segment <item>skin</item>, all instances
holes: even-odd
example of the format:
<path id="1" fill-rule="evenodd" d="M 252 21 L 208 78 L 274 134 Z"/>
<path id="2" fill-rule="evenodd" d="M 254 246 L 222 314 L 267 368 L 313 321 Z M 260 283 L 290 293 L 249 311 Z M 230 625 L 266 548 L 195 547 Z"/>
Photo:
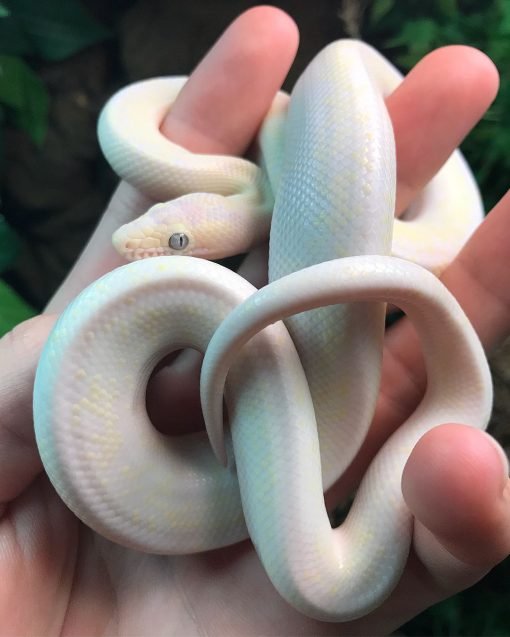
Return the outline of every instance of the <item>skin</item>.
<path id="1" fill-rule="evenodd" d="M 31 416 L 31 391 L 39 352 L 57 313 L 89 282 L 121 263 L 109 244 L 113 229 L 142 213 L 147 200 L 122 183 L 78 263 L 50 303 L 45 314 L 20 325 L 0 341 L 0 634 L 17 635 L 340 635 L 387 634 L 430 605 L 473 584 L 510 552 L 510 485 L 508 467 L 491 437 L 460 424 L 440 423 L 419 442 L 406 465 L 402 485 L 406 501 L 416 517 L 413 547 L 402 581 L 387 601 L 369 616 L 345 625 L 323 624 L 301 616 L 283 602 L 268 581 L 249 542 L 203 555 L 171 558 L 142 555 L 107 542 L 80 524 L 59 500 L 43 473 L 34 440 Z M 234 22 L 197 69 L 162 129 L 167 136 L 197 152 L 242 153 L 253 137 L 267 107 L 293 60 L 298 38 L 296 27 L 287 15 L 275 8 L 255 7 Z M 399 210 L 416 194 L 485 111 L 497 92 L 498 78 L 494 66 L 481 52 L 457 45 L 435 51 L 422 60 L 388 101 L 397 139 Z M 488 350 L 500 343 L 510 332 L 509 252 L 510 248 L 510 197 L 506 194 L 442 278 L 463 305 Z M 418 402 L 426 382 L 418 344 L 411 328 L 404 320 L 388 332 L 380 400 L 370 435 L 352 466 L 327 497 L 330 504 L 339 500 L 356 484 L 375 451 Z M 154 380 L 151 400 L 165 405 L 169 390 L 163 368 Z M 179 408 L 192 405 L 193 394 L 182 396 Z"/>

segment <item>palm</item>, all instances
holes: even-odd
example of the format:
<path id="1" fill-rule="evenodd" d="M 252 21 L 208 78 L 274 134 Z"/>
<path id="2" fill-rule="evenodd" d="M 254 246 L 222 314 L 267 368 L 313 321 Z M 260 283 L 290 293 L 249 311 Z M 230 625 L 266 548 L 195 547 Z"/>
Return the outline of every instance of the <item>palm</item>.
<path id="1" fill-rule="evenodd" d="M 29 634 L 35 626 L 40 634 L 51 634 L 59 626 L 61 634 L 96 635 L 145 635 L 150 625 L 150 635 L 167 634 L 171 625 L 176 634 L 196 634 L 206 627 L 211 634 L 245 634 L 240 630 L 259 625 L 266 635 L 277 626 L 300 627 L 316 633 L 321 629 L 312 621 L 306 621 L 277 597 L 258 563 L 258 559 L 248 542 L 229 549 L 196 556 L 170 557 L 149 555 L 129 550 L 105 540 L 78 521 L 62 503 L 45 477 L 41 476 L 9 509 L 2 522 L 3 574 L 4 593 L 1 600 L 3 621 L 12 626 L 24 627 L 19 634 Z M 38 609 L 21 618 L 18 604 L 10 604 L 9 595 L 23 590 L 24 608 Z"/>
<path id="2" fill-rule="evenodd" d="M 258 634 L 281 634 L 277 627 L 284 625 L 289 634 L 340 634 L 338 625 L 316 622 L 297 613 L 278 595 L 265 574 L 249 541 L 236 546 L 202 555 L 170 557 L 143 554 L 112 543 L 82 524 L 62 502 L 45 476 L 40 474 L 30 487 L 10 505 L 2 523 L 2 543 L 4 550 L 3 580 L 7 591 L 24 590 L 27 607 L 39 608 L 39 614 L 28 619 L 38 627 L 62 625 L 62 634 L 97 635 L 143 635 L 150 625 L 150 635 L 168 634 L 168 625 L 174 626 L 175 634 L 195 634 L 207 628 L 208 634 L 245 634 L 251 630 Z M 351 468 L 330 492 L 327 500 L 336 502 L 347 493 L 370 460 L 381 439 L 398 427 L 420 395 L 419 387 L 412 392 L 409 385 L 393 387 L 392 352 L 387 350 L 385 356 L 386 376 L 371 436 Z M 399 587 L 409 592 L 423 579 L 425 568 L 413 553 L 404 578 Z M 347 635 L 354 629 L 372 625 L 370 616 L 361 622 L 342 626 Z M 3 601 L 7 612 L 20 613 L 7 597 Z M 404 411 L 396 410 L 395 405 L 409 405 Z M 400 617 L 387 627 L 397 627 L 401 621 Z"/>

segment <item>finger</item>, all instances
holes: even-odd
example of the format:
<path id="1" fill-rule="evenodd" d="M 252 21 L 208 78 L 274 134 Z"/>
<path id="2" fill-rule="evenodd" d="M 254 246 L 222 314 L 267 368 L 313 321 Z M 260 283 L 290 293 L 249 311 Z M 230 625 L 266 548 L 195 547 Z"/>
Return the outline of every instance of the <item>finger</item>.
<path id="1" fill-rule="evenodd" d="M 287 14 L 275 7 L 263 6 L 248 10 L 231 24 L 192 74 L 161 126 L 162 133 L 175 142 L 195 152 L 212 153 L 242 154 L 251 141 L 276 92 L 281 86 L 294 58 L 298 43 L 298 32 L 295 24 Z M 111 244 L 111 236 L 119 226 L 142 214 L 153 202 L 122 181 L 96 230 L 73 269 L 46 308 L 47 313 L 59 312 L 87 285 L 103 274 L 124 263 Z"/>
<path id="2" fill-rule="evenodd" d="M 454 261 L 443 273 L 441 280 L 454 295 L 474 327 L 485 349 L 490 351 L 506 338 L 510 330 L 510 291 L 507 284 L 510 274 L 508 255 L 510 251 L 510 191 L 503 197 L 478 228 Z M 384 419 L 388 418 L 395 407 L 400 404 L 403 414 L 408 412 L 420 397 L 425 385 L 425 371 L 418 338 L 410 322 L 403 319 L 387 332 L 382 391 L 382 410 L 389 410 Z"/>
<path id="3" fill-rule="evenodd" d="M 452 264 L 443 273 L 441 280 L 457 299 L 477 332 L 485 349 L 491 351 L 508 336 L 510 329 L 510 290 L 507 283 L 510 277 L 510 264 L 507 257 L 510 252 L 510 190 L 504 196 L 478 228 Z M 410 321 L 404 318 L 386 332 L 381 387 L 374 419 L 370 430 L 360 450 L 348 469 L 328 494 L 327 502 L 330 507 L 345 499 L 355 486 L 374 455 L 389 436 L 413 411 L 421 399 L 426 385 L 426 372 L 419 339 Z"/>
<path id="4" fill-rule="evenodd" d="M 402 212 L 436 173 L 486 111 L 496 96 L 499 84 L 498 72 L 492 61 L 479 50 L 465 46 L 455 45 L 438 49 L 425 56 L 408 74 L 403 82 L 388 98 L 386 102 L 392 120 L 396 143 L 397 165 L 397 213 Z"/>
<path id="5" fill-rule="evenodd" d="M 493 209 L 442 277 L 443 282 L 457 298 L 476 330 L 486 350 L 491 351 L 508 336 L 510 329 L 510 290 L 508 283 L 510 272 L 510 263 L 508 257 L 510 250 L 510 190 Z"/>
<path id="6" fill-rule="evenodd" d="M 421 439 L 413 451 L 404 470 L 402 485 L 404 498 L 416 517 L 419 526 L 415 547 L 416 554 L 441 583 L 448 585 L 453 573 L 456 587 L 459 564 L 479 577 L 510 553 L 510 486 L 508 461 L 502 449 L 488 434 L 464 425 L 443 425 L 432 430 Z"/>
<path id="7" fill-rule="evenodd" d="M 299 38 L 296 25 L 286 13 L 274 7 L 260 6 L 246 11 L 231 24 L 195 70 L 163 123 L 161 130 L 170 139 L 196 152 L 242 154 L 251 142 L 275 95 L 282 85 L 296 54 Z"/>
<path id="8" fill-rule="evenodd" d="M 19 325 L 0 339 L 0 513 L 6 504 L 22 492 L 41 471 L 41 461 L 36 447 L 32 416 L 32 396 L 35 371 L 42 348 L 56 317 L 44 316 L 31 319 Z"/>
<path id="9" fill-rule="evenodd" d="M 508 462 L 501 448 L 486 434 L 471 427 L 451 424 L 437 427 L 425 435 L 415 447 L 405 467 L 402 483 L 404 497 L 415 517 L 413 544 L 408 562 L 399 584 L 384 604 L 365 618 L 353 623 L 353 634 L 387 634 L 432 605 L 476 583 L 495 565 L 510 553 L 510 482 L 508 478 Z"/>

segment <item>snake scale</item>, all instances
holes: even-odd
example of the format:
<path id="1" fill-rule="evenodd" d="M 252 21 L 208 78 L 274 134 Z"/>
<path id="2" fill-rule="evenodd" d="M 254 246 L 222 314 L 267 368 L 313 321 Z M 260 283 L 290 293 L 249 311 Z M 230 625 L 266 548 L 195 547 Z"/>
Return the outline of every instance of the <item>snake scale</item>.
<path id="1" fill-rule="evenodd" d="M 127 87 L 111 98 L 99 118 L 99 137 L 103 150 L 117 173 L 154 200 L 154 207 L 114 233 L 114 246 L 132 262 L 109 273 L 86 288 L 63 312 L 47 341 L 37 370 L 34 394 L 36 440 L 47 472 L 61 498 L 85 523 L 108 538 L 135 549 L 160 554 L 186 554 L 230 545 L 249 535 L 270 578 L 281 595 L 302 612 L 327 621 L 344 621 L 367 614 L 387 597 L 401 577 L 412 539 L 412 520 L 399 487 L 403 468 L 414 445 L 425 432 L 443 422 L 460 422 L 484 429 L 493 403 L 490 374 L 481 343 L 458 303 L 435 276 L 448 264 L 482 218 L 479 194 L 463 157 L 456 151 L 401 219 L 394 220 L 396 166 L 394 138 L 384 99 L 402 80 L 398 73 L 376 50 L 358 41 L 342 40 L 330 44 L 311 61 L 289 96 L 278 93 L 259 133 L 260 166 L 241 158 L 193 154 L 164 139 L 157 127 L 187 78 L 156 78 Z M 378 393 L 387 302 L 404 309 L 420 334 L 429 381 L 423 401 L 376 455 L 362 481 L 346 521 L 337 529 L 331 529 L 322 494 L 346 469 L 362 443 L 372 419 Z M 152 427 L 145 408 L 145 389 L 152 369 L 167 352 L 189 347 L 205 352 L 201 375 L 201 400 L 207 432 L 165 437 Z M 210 260 L 247 251 L 269 237 L 269 284 L 257 291 L 246 279 Z M 223 396 L 227 406 L 229 426 L 224 432 Z"/>

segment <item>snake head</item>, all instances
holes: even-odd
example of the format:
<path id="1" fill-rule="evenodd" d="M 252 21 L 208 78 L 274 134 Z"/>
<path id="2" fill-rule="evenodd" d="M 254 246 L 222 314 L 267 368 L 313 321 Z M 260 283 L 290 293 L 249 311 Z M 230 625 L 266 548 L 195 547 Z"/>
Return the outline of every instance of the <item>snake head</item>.
<path id="1" fill-rule="evenodd" d="M 113 235 L 112 242 L 117 251 L 128 260 L 132 261 L 153 256 L 190 256 L 214 260 L 245 253 L 269 236 L 270 208 L 256 200 L 251 201 L 242 195 L 225 196 L 211 193 L 191 193 L 168 202 L 155 204 L 143 215 L 118 229 Z"/>
<path id="2" fill-rule="evenodd" d="M 209 193 L 193 193 L 167 202 L 154 205 L 143 215 L 131 222 L 122 226 L 113 234 L 112 241 L 115 248 L 122 256 L 131 261 L 154 256 L 170 256 L 181 255 L 212 259 L 228 256 L 228 241 L 229 207 L 227 199 L 223 196 Z"/>

